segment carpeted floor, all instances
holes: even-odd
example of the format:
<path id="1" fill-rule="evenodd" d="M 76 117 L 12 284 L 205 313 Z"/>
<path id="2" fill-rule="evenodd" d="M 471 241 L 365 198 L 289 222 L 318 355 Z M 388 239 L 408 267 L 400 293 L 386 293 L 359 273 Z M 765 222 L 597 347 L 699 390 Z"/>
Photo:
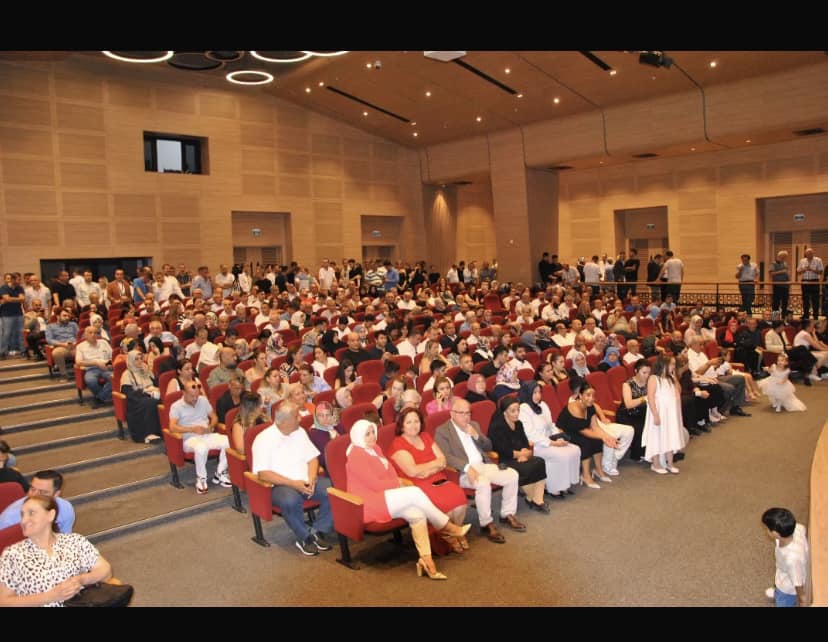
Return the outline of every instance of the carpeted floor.
<path id="1" fill-rule="evenodd" d="M 228 507 L 102 543 L 100 549 L 114 567 L 117 577 L 136 586 L 134 605 L 331 605 L 696 606 L 769 606 L 763 590 L 772 584 L 774 568 L 773 547 L 759 520 L 768 506 L 788 506 L 802 523 L 808 521 L 808 482 L 813 448 L 828 414 L 828 381 L 807 388 L 797 385 L 798 396 L 808 405 L 808 412 L 775 414 L 764 400 L 746 407 L 752 418 L 732 418 L 711 433 L 691 440 L 679 475 L 657 476 L 642 464 L 623 461 L 620 478 L 598 490 L 579 488 L 575 497 L 553 502 L 549 516 L 521 509 L 519 516 L 529 527 L 526 533 L 505 532 L 507 543 L 499 546 L 475 535 L 468 554 L 437 559 L 438 568 L 450 577 L 446 582 L 415 577 L 416 554 L 409 542 L 401 551 L 387 538 L 371 538 L 352 547 L 364 566 L 356 573 L 336 563 L 337 550 L 307 559 L 296 550 L 288 527 L 278 517 L 264 528 L 272 547 L 264 549 L 251 542 L 252 524 L 249 515 L 239 515 Z M 163 486 L 157 493 L 190 492 Z"/>

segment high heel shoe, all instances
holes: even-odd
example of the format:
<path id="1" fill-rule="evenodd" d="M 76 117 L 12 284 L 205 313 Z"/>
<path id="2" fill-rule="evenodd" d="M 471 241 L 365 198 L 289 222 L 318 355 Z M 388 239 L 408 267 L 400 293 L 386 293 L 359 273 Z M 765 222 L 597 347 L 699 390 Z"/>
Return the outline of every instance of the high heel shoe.
<path id="1" fill-rule="evenodd" d="M 461 538 L 464 536 L 455 536 L 444 533 L 441 534 L 442 539 L 447 542 L 453 552 L 462 554 L 464 550 L 461 543 Z"/>
<path id="2" fill-rule="evenodd" d="M 579 485 L 585 485 L 590 488 L 597 489 L 601 489 L 600 485 L 596 484 L 591 481 L 581 478 L 579 481 Z"/>
<path id="3" fill-rule="evenodd" d="M 592 476 L 599 481 L 601 481 L 607 483 L 612 483 L 612 479 L 606 475 L 603 475 L 596 470 L 594 468 L 592 471 Z"/>
<path id="4" fill-rule="evenodd" d="M 445 538 L 460 538 L 465 536 L 471 528 L 471 523 L 456 527 L 461 531 L 458 533 L 450 533 L 446 530 L 450 522 L 440 531 L 441 536 Z"/>
<path id="5" fill-rule="evenodd" d="M 422 559 L 419 559 L 416 564 L 416 571 L 418 577 L 422 577 L 425 571 L 426 576 L 434 580 L 448 580 L 447 576 L 440 572 L 436 571 L 433 573 L 430 572 Z"/>

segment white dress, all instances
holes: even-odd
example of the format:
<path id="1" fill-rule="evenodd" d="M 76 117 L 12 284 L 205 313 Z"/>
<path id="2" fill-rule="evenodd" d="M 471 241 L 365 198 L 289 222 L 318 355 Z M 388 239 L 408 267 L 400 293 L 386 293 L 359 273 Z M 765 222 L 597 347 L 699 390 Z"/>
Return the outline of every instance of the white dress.
<path id="1" fill-rule="evenodd" d="M 795 396 L 795 388 L 788 378 L 790 371 L 789 369 L 779 370 L 777 364 L 772 364 L 769 371 L 771 376 L 759 381 L 758 385 L 760 389 L 769 399 L 774 407 L 782 407 L 788 411 L 804 411 L 807 409 L 804 403 Z"/>
<path id="2" fill-rule="evenodd" d="M 551 417 L 551 413 L 547 404 L 541 400 L 540 406 L 542 410 L 541 414 L 536 414 L 528 404 L 524 403 L 520 404 L 520 413 L 519 417 L 527 437 L 533 444 L 533 450 L 535 455 L 544 459 L 546 467 L 546 492 L 556 494 L 579 482 L 581 450 L 576 444 L 568 443 L 563 446 L 551 445 L 550 436 L 563 431 L 556 427 Z"/>
<path id="3" fill-rule="evenodd" d="M 659 455 L 669 452 L 675 452 L 683 449 L 687 442 L 687 433 L 683 427 L 680 399 L 677 395 L 675 385 L 668 379 L 656 377 L 656 388 L 655 395 L 656 407 L 660 420 L 660 425 L 654 424 L 652 412 L 648 404 L 641 444 L 645 447 L 645 459 L 650 462 Z"/>

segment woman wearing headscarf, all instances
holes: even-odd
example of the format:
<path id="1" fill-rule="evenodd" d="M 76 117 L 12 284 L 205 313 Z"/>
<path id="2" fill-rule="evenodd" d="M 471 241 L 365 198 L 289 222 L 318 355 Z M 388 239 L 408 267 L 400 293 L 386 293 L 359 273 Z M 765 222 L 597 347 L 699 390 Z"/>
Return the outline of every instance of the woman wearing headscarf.
<path id="1" fill-rule="evenodd" d="M 608 347 L 605 352 L 604 357 L 599 363 L 598 370 L 605 372 L 611 368 L 617 366 L 622 365 L 621 362 L 620 349 L 616 347 Z"/>
<path id="2" fill-rule="evenodd" d="M 471 404 L 481 401 L 492 400 L 486 389 L 486 380 L 482 374 L 476 373 L 470 376 L 467 382 L 467 391 L 464 398 Z"/>
<path id="3" fill-rule="evenodd" d="M 520 403 L 519 418 L 528 439 L 533 445 L 534 454 L 544 460 L 546 468 L 546 492 L 557 499 L 563 499 L 566 494 L 572 494 L 569 487 L 578 483 L 580 471 L 580 448 L 576 445 L 572 444 L 565 438 L 566 434 L 555 426 L 549 407 L 542 399 L 542 389 L 537 381 L 527 381 L 522 383 L 518 399 Z"/>
<path id="4" fill-rule="evenodd" d="M 143 353 L 136 349 L 132 349 L 127 356 L 127 368 L 121 379 L 121 391 L 126 397 L 126 417 L 130 435 L 135 442 L 153 443 L 161 440 L 161 427 L 157 408 L 160 398 L 160 392 L 152 377 Z"/>
<path id="5" fill-rule="evenodd" d="M 572 359 L 572 368 L 570 368 L 568 372 L 571 378 L 585 379 L 587 375 L 591 372 L 587 364 L 586 357 L 583 353 L 575 350 L 570 351 Z"/>
<path id="6" fill-rule="evenodd" d="M 519 417 L 519 401 L 510 395 L 499 402 L 499 411 L 493 415 L 489 429 L 488 436 L 500 458 L 500 464 L 515 469 L 519 476 L 519 483 L 525 494 L 525 499 L 530 508 L 548 514 L 550 510 L 544 501 L 544 482 L 546 478 L 546 466 L 543 459 L 533 455 L 533 446 L 528 439 Z"/>
<path id="7" fill-rule="evenodd" d="M 519 343 L 525 346 L 528 351 L 533 351 L 539 353 L 543 350 L 537 345 L 535 332 L 531 331 L 526 331 L 521 334 L 520 338 Z"/>
<path id="8" fill-rule="evenodd" d="M 375 424 L 363 419 L 355 422 L 350 431 L 351 443 L 346 452 L 347 491 L 359 496 L 363 501 L 365 522 L 386 522 L 396 518 L 405 519 L 410 525 L 413 538 L 420 557 L 416 566 L 418 577 L 424 572 L 432 579 L 448 579 L 445 575 L 438 572 L 432 557 L 428 533 L 428 522 L 443 534 L 460 538 L 465 536 L 470 527 L 470 523 L 460 527 L 450 521 L 448 516 L 437 508 L 418 486 L 402 486 L 394 468 L 386 458 L 377 443 L 377 429 Z"/>
<path id="9" fill-rule="evenodd" d="M 325 450 L 328 443 L 340 435 L 346 434 L 342 424 L 338 422 L 338 418 L 332 403 L 323 401 L 315 406 L 314 413 L 314 420 L 311 428 L 309 432 L 309 437 L 320 453 L 318 458 L 320 466 L 325 467 Z"/>

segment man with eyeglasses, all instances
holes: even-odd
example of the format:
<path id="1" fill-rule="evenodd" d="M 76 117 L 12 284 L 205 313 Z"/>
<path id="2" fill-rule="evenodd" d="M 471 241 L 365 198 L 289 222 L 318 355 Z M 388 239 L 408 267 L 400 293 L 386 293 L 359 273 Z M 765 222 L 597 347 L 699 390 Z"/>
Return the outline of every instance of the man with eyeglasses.
<path id="1" fill-rule="evenodd" d="M 516 531 L 526 531 L 526 526 L 516 519 L 518 488 L 518 473 L 512 468 L 501 469 L 496 465 L 487 461 L 486 453 L 492 450 L 492 444 L 488 437 L 483 434 L 476 422 L 471 422 L 471 407 L 468 401 L 456 398 L 452 404 L 450 420 L 436 429 L 435 441 L 445 455 L 448 465 L 461 472 L 460 483 L 462 487 L 475 489 L 475 501 L 482 533 L 491 541 L 497 543 L 505 543 L 505 537 L 495 528 L 491 507 L 492 483 L 503 486 L 501 502 L 500 521 Z"/>
<path id="2" fill-rule="evenodd" d="M 0 515 L 0 529 L 19 524 L 21 520 L 21 512 L 22 504 L 30 497 L 38 495 L 54 498 L 57 504 L 58 510 L 56 521 L 60 533 L 71 533 L 75 519 L 75 513 L 71 503 L 60 497 L 63 480 L 62 474 L 53 470 L 46 470 L 35 473 L 27 495 L 10 504 Z"/>
<path id="3" fill-rule="evenodd" d="M 207 398 L 201 395 L 202 385 L 198 380 L 186 383 L 182 398 L 175 402 L 170 409 L 169 428 L 172 433 L 182 435 L 184 452 L 194 453 L 197 480 L 196 485 L 196 493 L 201 495 L 208 492 L 206 463 L 210 449 L 219 450 L 219 461 L 216 472 L 212 478 L 213 483 L 228 488 L 232 486 L 228 473 L 228 466 L 225 452 L 229 445 L 228 436 L 212 432 L 219 421 Z"/>

